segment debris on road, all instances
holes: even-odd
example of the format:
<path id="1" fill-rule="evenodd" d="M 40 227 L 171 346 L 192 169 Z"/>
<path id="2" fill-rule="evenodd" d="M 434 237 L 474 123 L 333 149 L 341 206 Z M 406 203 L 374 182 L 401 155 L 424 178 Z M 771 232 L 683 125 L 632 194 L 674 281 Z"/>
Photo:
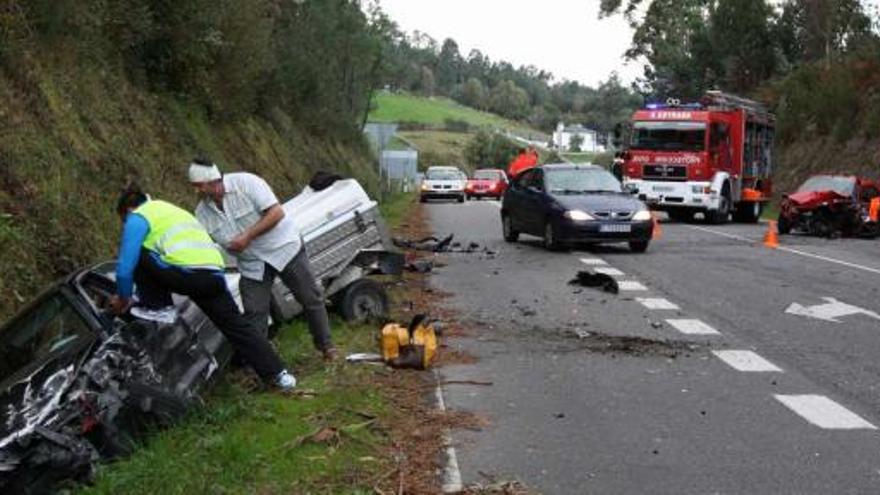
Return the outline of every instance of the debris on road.
<path id="1" fill-rule="evenodd" d="M 674 358 L 683 354 L 688 357 L 690 353 L 699 350 L 700 346 L 691 342 L 651 339 L 642 337 L 610 335 L 596 332 L 588 332 L 578 329 L 568 332 L 568 336 L 577 339 L 578 343 L 575 350 L 587 350 L 591 352 L 613 354 L 617 353 L 635 356 L 659 356 Z"/>
<path id="2" fill-rule="evenodd" d="M 415 241 L 411 240 L 396 238 L 396 237 L 392 239 L 394 245 L 401 248 L 411 249 L 419 251 L 442 252 L 446 252 L 453 240 L 454 234 L 451 234 L 442 240 L 434 236 L 429 236 Z"/>
<path id="3" fill-rule="evenodd" d="M 404 266 L 408 271 L 418 273 L 428 273 L 432 272 L 435 265 L 433 261 L 429 260 L 425 260 L 416 260 L 408 263 Z"/>
<path id="4" fill-rule="evenodd" d="M 615 294 L 619 293 L 619 286 L 616 280 L 609 275 L 602 273 L 598 273 L 588 270 L 578 271 L 576 278 L 569 281 L 569 285 L 578 285 L 584 287 L 598 288 L 606 292 Z"/>
<path id="5" fill-rule="evenodd" d="M 376 353 L 354 353 L 346 356 L 346 361 L 351 363 L 366 362 L 383 362 L 383 359 L 381 355 Z"/>

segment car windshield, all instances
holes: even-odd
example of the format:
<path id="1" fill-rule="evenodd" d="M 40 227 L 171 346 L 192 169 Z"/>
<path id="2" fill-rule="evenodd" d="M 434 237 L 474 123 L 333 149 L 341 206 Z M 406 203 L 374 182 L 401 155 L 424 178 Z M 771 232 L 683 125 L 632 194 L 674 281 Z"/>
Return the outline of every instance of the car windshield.
<path id="1" fill-rule="evenodd" d="M 426 178 L 430 180 L 457 180 L 461 179 L 461 175 L 459 172 L 452 170 L 435 170 L 431 171 L 427 171 Z"/>
<path id="2" fill-rule="evenodd" d="M 842 195 L 848 196 L 852 196 L 855 188 L 855 179 L 852 177 L 826 176 L 815 176 L 810 178 L 800 186 L 797 192 L 811 192 L 832 190 Z"/>
<path id="3" fill-rule="evenodd" d="M 553 194 L 574 194 L 597 193 L 622 193 L 620 182 L 612 175 L 604 170 L 596 168 L 575 168 L 577 169 L 546 170 L 546 183 L 548 191 Z"/>
<path id="4" fill-rule="evenodd" d="M 9 378 L 32 363 L 42 362 L 48 357 L 59 354 L 93 335 L 82 319 L 61 295 L 54 295 L 47 299 L 22 317 L 16 319 L 1 330 L 0 337 L 0 382 L 4 382 Z"/>
<path id="5" fill-rule="evenodd" d="M 705 147 L 706 124 L 701 122 L 685 122 L 666 121 L 662 122 L 636 122 L 633 127 L 631 149 L 648 150 L 679 151 L 702 151 Z"/>
<path id="6" fill-rule="evenodd" d="M 474 179 L 487 180 L 501 180 L 500 172 L 495 171 L 476 171 L 474 175 Z"/>

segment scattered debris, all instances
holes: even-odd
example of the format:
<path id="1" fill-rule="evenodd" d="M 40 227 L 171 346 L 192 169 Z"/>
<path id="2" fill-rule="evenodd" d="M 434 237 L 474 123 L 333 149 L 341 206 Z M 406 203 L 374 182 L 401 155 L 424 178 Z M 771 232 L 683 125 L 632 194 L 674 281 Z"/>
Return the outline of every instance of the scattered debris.
<path id="1" fill-rule="evenodd" d="M 346 359 L 347 362 L 355 363 L 360 362 L 382 362 L 383 360 L 381 355 L 376 353 L 355 353 L 347 356 Z"/>
<path id="2" fill-rule="evenodd" d="M 619 286 L 616 280 L 612 277 L 603 273 L 598 273 L 587 270 L 578 271 L 576 278 L 569 281 L 569 285 L 578 285 L 584 287 L 598 288 L 606 292 L 617 294 L 619 291 Z"/>
<path id="3" fill-rule="evenodd" d="M 406 264 L 405 268 L 409 271 L 417 273 L 428 273 L 432 272 L 435 265 L 433 261 L 429 260 L 416 260 Z"/>
<path id="4" fill-rule="evenodd" d="M 446 380 L 438 383 L 442 386 L 445 385 L 452 385 L 454 384 L 465 385 L 493 386 L 495 384 L 490 381 L 463 380 Z"/>
<path id="5" fill-rule="evenodd" d="M 398 247 L 420 251 L 442 252 L 446 252 L 453 240 L 454 234 L 451 234 L 442 240 L 434 236 L 429 236 L 415 241 L 397 238 L 393 238 L 393 244 Z"/>
<path id="6" fill-rule="evenodd" d="M 404 327 L 398 324 L 392 323 L 386 325 L 382 328 L 380 336 L 382 359 L 389 365 L 396 368 L 426 369 L 430 367 L 436 356 L 439 345 L 437 335 L 432 321 L 423 314 L 419 314 L 412 319 L 408 327 Z"/>
<path id="7" fill-rule="evenodd" d="M 618 353 L 636 356 L 647 356 L 651 355 L 672 358 L 699 350 L 700 345 L 689 342 L 668 340 L 669 341 L 651 339 L 642 337 L 609 335 L 595 332 L 588 332 L 577 329 L 568 334 L 579 341 L 578 347 L 574 350 L 587 350 L 591 352 L 614 354 Z"/>

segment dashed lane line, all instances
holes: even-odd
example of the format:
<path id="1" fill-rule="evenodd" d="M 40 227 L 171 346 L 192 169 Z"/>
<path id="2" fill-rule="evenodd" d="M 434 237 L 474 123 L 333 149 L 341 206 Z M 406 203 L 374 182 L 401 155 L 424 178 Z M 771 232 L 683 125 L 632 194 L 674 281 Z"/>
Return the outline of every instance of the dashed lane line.
<path id="1" fill-rule="evenodd" d="M 589 266 L 602 266 L 607 265 L 607 262 L 599 258 L 580 258 L 581 263 L 582 263 Z"/>
<path id="2" fill-rule="evenodd" d="M 614 277 L 619 277 L 624 276 L 624 272 L 618 269 L 611 267 L 598 267 L 594 269 L 595 272 L 600 273 Z"/>
<path id="3" fill-rule="evenodd" d="M 866 266 L 855 263 L 849 262 L 796 249 L 783 246 L 777 246 L 776 250 L 790 253 L 806 257 L 823 261 L 853 268 L 871 273 L 880 275 L 880 269 Z M 758 243 L 758 240 L 752 239 L 746 237 L 719 231 L 703 227 L 688 225 L 688 227 L 692 229 L 717 235 L 753 244 Z"/>
<path id="4" fill-rule="evenodd" d="M 646 291 L 649 289 L 638 281 L 629 280 L 627 281 L 622 281 L 618 282 L 618 286 L 620 291 Z"/>
<path id="5" fill-rule="evenodd" d="M 636 298 L 636 300 L 648 309 L 657 310 L 676 310 L 680 309 L 679 306 L 671 302 L 664 298 Z"/>
<path id="6" fill-rule="evenodd" d="M 859 429 L 876 430 L 876 426 L 827 397 L 819 395 L 774 395 L 774 397 L 790 409 L 810 423 L 824 429 L 842 429 L 846 430 Z"/>
<path id="7" fill-rule="evenodd" d="M 697 319 L 668 319 L 665 321 L 682 333 L 690 335 L 720 335 L 719 331 L 707 324 Z"/>
<path id="8" fill-rule="evenodd" d="M 782 372 L 782 369 L 773 364 L 756 353 L 748 350 L 720 350 L 711 352 L 728 365 L 737 370 L 743 372 Z"/>

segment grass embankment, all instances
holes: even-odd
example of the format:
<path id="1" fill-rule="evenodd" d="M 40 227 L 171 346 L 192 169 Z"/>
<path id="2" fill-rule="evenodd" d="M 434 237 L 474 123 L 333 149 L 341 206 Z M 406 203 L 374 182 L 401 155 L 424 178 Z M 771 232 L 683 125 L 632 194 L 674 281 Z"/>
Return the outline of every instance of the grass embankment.
<path id="1" fill-rule="evenodd" d="M 121 224 L 113 211 L 117 194 L 129 179 L 138 180 L 152 195 L 192 208 L 196 199 L 186 180 L 186 164 L 195 155 L 209 155 L 226 171 L 247 170 L 263 175 L 282 199 L 297 193 L 315 170 L 323 169 L 358 178 L 373 193 L 378 183 L 367 147 L 333 141 L 302 132 L 290 116 L 275 110 L 270 119 L 252 117 L 232 120 L 209 116 L 197 106 L 187 104 L 171 95 L 149 93 L 129 81 L 122 70 L 110 64 L 102 67 L 71 66 L 48 57 L 40 63 L 35 62 L 14 73 L 0 68 L 0 118 L 9 124 L 0 131 L 0 244 L 3 250 L 0 264 L 0 321 L 4 320 L 52 280 L 82 266 L 114 257 Z"/>
<path id="2" fill-rule="evenodd" d="M 548 140 L 546 135 L 524 124 L 509 120 L 494 114 L 477 110 L 460 104 L 448 98 L 442 97 L 429 98 L 406 94 L 380 92 L 374 99 L 375 107 L 369 117 L 372 122 L 397 122 L 402 124 L 398 134 L 403 140 L 392 144 L 392 148 L 412 146 L 420 152 L 420 168 L 424 169 L 433 165 L 453 165 L 471 169 L 473 164 L 468 164 L 464 156 L 464 149 L 478 130 L 505 130 L 525 138 L 543 141 Z"/>
<path id="3" fill-rule="evenodd" d="M 226 374 L 207 398 L 205 406 L 177 427 L 157 433 L 130 458 L 101 468 L 95 485 L 80 490 L 80 494 L 301 493 L 372 493 L 375 486 L 386 486 L 390 480 L 382 476 L 395 469 L 390 431 L 405 412 L 391 403 L 389 390 L 381 390 L 381 384 L 390 382 L 391 371 L 375 365 L 324 364 L 314 349 L 304 323 L 297 322 L 280 330 L 276 342 L 286 362 L 291 363 L 299 381 L 298 394 L 290 396 L 268 391 L 251 391 L 241 371 Z M 352 326 L 333 318 L 333 339 L 343 353 L 376 351 L 376 325 Z M 388 199 L 380 208 L 391 226 L 399 224 L 415 204 L 413 195 L 398 195 Z M 394 380 L 414 379 L 416 375 L 399 376 Z M 327 439 L 316 439 L 311 436 L 320 431 Z"/>

